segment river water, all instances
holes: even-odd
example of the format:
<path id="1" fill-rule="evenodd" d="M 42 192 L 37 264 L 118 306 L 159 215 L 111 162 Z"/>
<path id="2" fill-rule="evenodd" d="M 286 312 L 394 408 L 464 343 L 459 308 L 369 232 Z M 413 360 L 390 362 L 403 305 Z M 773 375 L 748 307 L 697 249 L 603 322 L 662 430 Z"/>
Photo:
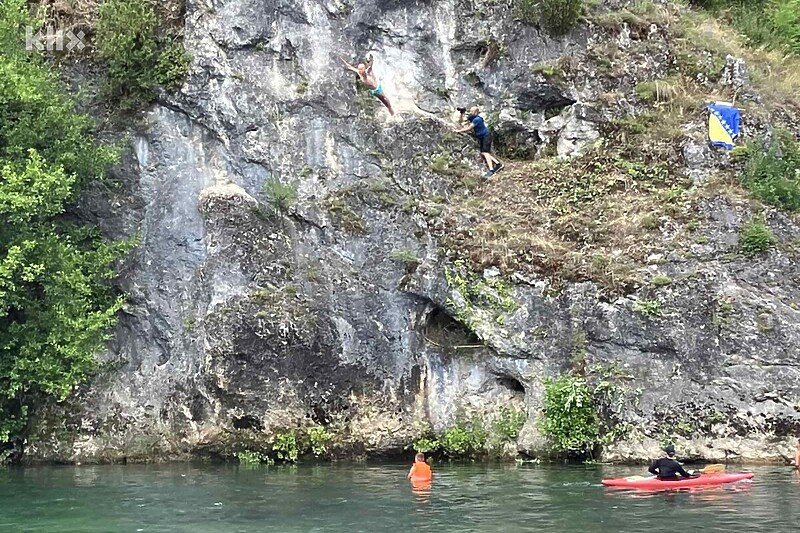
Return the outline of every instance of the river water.
<path id="1" fill-rule="evenodd" d="M 235 533 L 266 532 L 402 532 L 406 531 L 491 532 L 660 532 L 689 531 L 716 532 L 800 532 L 800 477 L 789 468 L 754 467 L 754 481 L 722 487 L 658 493 L 629 492 L 603 488 L 599 482 L 601 478 L 641 474 L 643 469 L 604 466 L 462 465 L 434 464 L 434 481 L 430 488 L 413 488 L 405 478 L 409 465 L 345 465 L 252 467 L 229 465 L 100 466 L 23 468 L 0 468 L 0 532 L 212 532 Z"/>

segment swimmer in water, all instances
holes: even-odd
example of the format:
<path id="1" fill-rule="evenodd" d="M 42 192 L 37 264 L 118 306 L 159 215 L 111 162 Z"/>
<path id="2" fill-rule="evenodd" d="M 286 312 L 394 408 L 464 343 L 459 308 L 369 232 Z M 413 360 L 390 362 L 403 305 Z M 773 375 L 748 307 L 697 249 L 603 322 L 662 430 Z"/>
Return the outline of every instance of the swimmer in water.
<path id="1" fill-rule="evenodd" d="M 430 481 L 432 478 L 432 472 L 430 467 L 426 461 L 423 453 L 417 453 L 415 457 L 415 461 L 410 470 L 407 477 L 413 481 Z"/>

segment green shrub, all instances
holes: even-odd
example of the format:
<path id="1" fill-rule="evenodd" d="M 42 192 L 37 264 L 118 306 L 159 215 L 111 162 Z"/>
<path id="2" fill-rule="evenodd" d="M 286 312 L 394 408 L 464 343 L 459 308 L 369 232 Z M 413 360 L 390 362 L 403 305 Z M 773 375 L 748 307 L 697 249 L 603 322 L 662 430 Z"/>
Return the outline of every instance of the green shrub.
<path id="1" fill-rule="evenodd" d="M 177 91 L 182 85 L 188 71 L 191 61 L 191 57 L 181 44 L 172 43 L 166 46 L 158 56 L 155 73 L 157 83 L 170 91 Z"/>
<path id="2" fill-rule="evenodd" d="M 583 0 L 515 0 L 515 9 L 518 17 L 527 24 L 539 24 L 554 34 L 564 34 L 572 28 L 583 14 L 584 4 Z"/>
<path id="3" fill-rule="evenodd" d="M 740 235 L 739 244 L 742 252 L 750 258 L 761 253 L 774 246 L 776 240 L 770 229 L 762 220 L 753 219 L 743 227 Z"/>
<path id="4" fill-rule="evenodd" d="M 555 452 L 571 456 L 590 456 L 599 443 L 599 418 L 592 398 L 592 394 L 585 380 L 573 375 L 564 375 L 556 379 L 548 378 L 544 379 L 544 409 L 541 421 L 541 430 L 550 441 Z"/>
<path id="5" fill-rule="evenodd" d="M 505 407 L 501 407 L 499 416 L 493 424 L 493 428 L 497 436 L 505 440 L 516 440 L 527 418 L 526 413 L 521 410 L 517 410 Z"/>
<path id="6" fill-rule="evenodd" d="M 296 462 L 299 455 L 299 450 L 297 444 L 296 437 L 293 432 L 287 432 L 285 433 L 278 433 L 275 437 L 275 442 L 273 445 L 273 451 L 275 452 L 278 459 L 289 462 Z"/>
<path id="7" fill-rule="evenodd" d="M 155 97 L 154 89 L 158 84 L 169 90 L 177 90 L 186 74 L 189 64 L 189 58 L 182 46 L 165 37 L 161 39 L 157 16 L 150 0 L 108 0 L 100 5 L 98 21 L 95 29 L 96 35 L 95 43 L 98 55 L 105 65 L 107 72 L 106 92 L 108 97 L 118 101 L 122 109 L 131 109 L 150 103 Z"/>
<path id="8" fill-rule="evenodd" d="M 236 453 L 235 455 L 239 463 L 245 465 L 256 465 L 264 463 L 269 464 L 273 462 L 267 455 L 261 452 L 257 451 L 246 450 Z"/>
<path id="9" fill-rule="evenodd" d="M 408 266 L 415 265 L 420 263 L 420 261 L 416 254 L 412 251 L 403 249 L 404 250 L 394 250 L 389 254 L 389 258 L 394 261 L 403 264 L 404 266 Z"/>
<path id="10" fill-rule="evenodd" d="M 583 0 L 540 0 L 541 18 L 541 24 L 550 31 L 555 34 L 562 34 L 567 32 L 576 24 L 583 12 Z"/>
<path id="11" fill-rule="evenodd" d="M 297 200 L 298 196 L 296 187 L 291 184 L 284 184 L 274 179 L 266 180 L 263 186 L 263 191 L 266 197 L 268 203 L 276 213 L 286 212 L 291 205 Z"/>
<path id="12" fill-rule="evenodd" d="M 759 142 L 750 142 L 747 147 L 747 163 L 742 179 L 743 185 L 758 199 L 768 204 L 790 211 L 800 211 L 800 145 L 786 131 L 776 131 L 770 147 L 765 152 Z"/>
<path id="13" fill-rule="evenodd" d="M 773 30 L 774 40 L 778 46 L 783 46 L 789 51 L 796 54 L 800 54 L 800 0 L 779 0 L 774 3 L 770 10 L 770 19 Z"/>
<path id="14" fill-rule="evenodd" d="M 633 310 L 642 314 L 652 317 L 659 317 L 663 316 L 663 311 L 660 303 L 656 300 L 636 300 L 633 306 Z"/>
<path id="15" fill-rule="evenodd" d="M 26 26 L 34 26 L 24 0 L 4 0 L 0 5 L 0 189 L 0 444 L 23 431 L 29 412 L 48 398 L 62 400 L 97 368 L 95 354 L 102 349 L 122 303 L 107 281 L 114 276 L 114 264 L 133 244 L 105 242 L 98 230 L 69 221 L 62 215 L 88 182 L 102 177 L 107 166 L 116 160 L 115 150 L 95 144 L 93 125 L 88 117 L 77 112 L 73 101 L 38 53 L 26 51 L 20 40 Z"/>
<path id="16" fill-rule="evenodd" d="M 445 432 L 438 440 L 439 445 L 442 451 L 448 456 L 454 458 L 460 458 L 473 457 L 481 454 L 485 451 L 486 433 L 480 420 L 476 418 L 470 422 L 466 423 L 459 423 Z"/>
<path id="17" fill-rule="evenodd" d="M 432 439 L 427 437 L 423 437 L 416 440 L 412 445 L 413 450 L 416 452 L 429 453 L 434 452 L 438 450 L 440 446 L 439 442 L 435 439 Z"/>
<path id="18" fill-rule="evenodd" d="M 640 82 L 633 89 L 641 99 L 648 102 L 667 102 L 674 99 L 678 95 L 679 91 L 677 81 L 668 80 L 660 80 Z"/>
<path id="19" fill-rule="evenodd" d="M 724 17 L 753 45 L 783 50 L 796 54 L 800 53 L 800 0 L 735 0 L 731 1 L 721 0 L 693 0 L 692 3 Z"/>
<path id="20" fill-rule="evenodd" d="M 328 432 L 326 428 L 319 426 L 310 429 L 308 433 L 312 452 L 317 457 L 318 457 L 327 453 L 327 445 L 332 438 L 332 434 Z"/>

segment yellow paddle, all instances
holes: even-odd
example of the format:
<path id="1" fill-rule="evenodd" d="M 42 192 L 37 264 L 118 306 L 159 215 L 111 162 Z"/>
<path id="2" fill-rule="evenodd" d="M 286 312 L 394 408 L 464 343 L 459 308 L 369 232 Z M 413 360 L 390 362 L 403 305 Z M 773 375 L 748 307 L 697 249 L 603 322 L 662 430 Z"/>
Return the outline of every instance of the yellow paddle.
<path id="1" fill-rule="evenodd" d="M 725 471 L 726 467 L 724 464 L 713 464 L 709 465 L 698 471 L 703 474 L 712 474 L 721 473 Z"/>

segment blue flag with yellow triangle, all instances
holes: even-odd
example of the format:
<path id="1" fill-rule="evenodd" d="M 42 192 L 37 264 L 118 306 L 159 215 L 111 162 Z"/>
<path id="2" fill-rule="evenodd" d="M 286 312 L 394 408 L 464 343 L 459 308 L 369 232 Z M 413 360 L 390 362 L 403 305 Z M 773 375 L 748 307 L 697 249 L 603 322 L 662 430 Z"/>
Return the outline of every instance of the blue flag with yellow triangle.
<path id="1" fill-rule="evenodd" d="M 709 142 L 714 146 L 720 146 L 730 149 L 735 148 L 735 140 L 738 136 L 740 131 L 740 111 L 728 103 L 717 102 L 712 104 L 708 105 L 709 115 L 708 133 L 709 137 Z"/>

